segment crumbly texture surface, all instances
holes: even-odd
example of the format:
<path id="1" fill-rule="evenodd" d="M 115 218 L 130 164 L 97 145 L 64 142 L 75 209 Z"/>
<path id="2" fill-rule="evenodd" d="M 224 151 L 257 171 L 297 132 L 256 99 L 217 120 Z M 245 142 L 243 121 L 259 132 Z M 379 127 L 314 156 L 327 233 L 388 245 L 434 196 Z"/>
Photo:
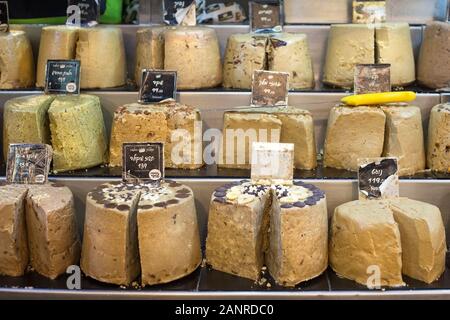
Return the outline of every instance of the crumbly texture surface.
<path id="1" fill-rule="evenodd" d="M 450 104 L 442 104 L 434 107 L 433 108 L 430 115 L 430 120 L 428 130 L 427 162 L 430 169 L 434 171 L 444 172 L 450 172 Z"/>

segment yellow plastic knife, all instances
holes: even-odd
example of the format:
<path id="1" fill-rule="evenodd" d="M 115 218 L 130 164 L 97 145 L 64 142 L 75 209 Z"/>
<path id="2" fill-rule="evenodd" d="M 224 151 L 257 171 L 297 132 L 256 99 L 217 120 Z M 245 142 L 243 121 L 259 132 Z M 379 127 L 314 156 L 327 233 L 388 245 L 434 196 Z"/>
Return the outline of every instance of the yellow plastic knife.
<path id="1" fill-rule="evenodd" d="M 416 99 L 416 93 L 409 91 L 401 91 L 397 92 L 391 92 L 375 93 L 354 95 L 345 97 L 340 100 L 347 105 L 353 106 L 372 105 L 376 105 L 392 103 L 408 102 Z"/>

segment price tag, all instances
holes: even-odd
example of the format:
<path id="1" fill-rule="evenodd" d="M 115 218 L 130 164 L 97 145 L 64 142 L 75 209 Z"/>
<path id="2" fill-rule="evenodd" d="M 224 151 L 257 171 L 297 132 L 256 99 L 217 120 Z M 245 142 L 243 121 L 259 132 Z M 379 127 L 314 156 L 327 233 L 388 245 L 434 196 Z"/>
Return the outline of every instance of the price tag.
<path id="1" fill-rule="evenodd" d="M 380 0 L 354 0 L 353 3 L 353 23 L 359 23 L 363 24 L 372 23 L 379 23 L 386 22 L 386 1 Z"/>
<path id="2" fill-rule="evenodd" d="M 294 144 L 273 143 L 255 142 L 252 145 L 251 174 L 251 179 L 254 184 L 270 184 L 293 185 L 294 158 Z"/>
<path id="3" fill-rule="evenodd" d="M 268 0 L 266 1 L 251 1 L 249 4 L 250 19 L 251 29 L 254 32 L 282 32 L 281 13 L 281 6 L 279 1 L 272 1 Z"/>
<path id="4" fill-rule="evenodd" d="M 43 184 L 47 182 L 53 152 L 51 146 L 44 144 L 10 144 L 7 160 L 6 179 L 8 183 L 17 184 Z"/>
<path id="5" fill-rule="evenodd" d="M 45 93 L 72 94 L 80 94 L 80 61 L 76 60 L 48 60 L 47 63 L 46 72 Z"/>
<path id="6" fill-rule="evenodd" d="M 85 26 L 91 27 L 97 25 L 99 20 L 100 14 L 100 5 L 99 0 L 68 0 L 67 15 L 67 19 L 66 24 L 80 26 L 80 25 Z"/>
<path id="7" fill-rule="evenodd" d="M 123 143 L 123 181 L 128 182 L 144 182 L 149 183 L 158 188 L 164 179 L 164 143 Z"/>
<path id="8" fill-rule="evenodd" d="M 177 75 L 176 71 L 151 70 L 145 69 L 142 76 L 142 84 L 140 89 L 139 94 L 138 102 L 143 104 L 150 103 L 157 103 L 163 100 L 170 99 L 176 99 L 177 90 L 176 89 Z"/>
<path id="9" fill-rule="evenodd" d="M 252 82 L 252 93 L 251 102 L 252 106 L 287 106 L 288 100 L 288 85 L 289 73 L 283 72 L 276 72 L 259 70 L 254 72 Z"/>
<path id="10" fill-rule="evenodd" d="M 358 160 L 360 166 L 358 171 L 359 191 L 359 199 L 383 199 L 399 197 L 399 187 L 398 166 L 398 162 L 397 158 L 367 158 Z"/>
<path id="11" fill-rule="evenodd" d="M 9 30 L 9 17 L 8 2 L 6 1 L 0 1 L 0 32 L 8 32 Z"/>
<path id="12" fill-rule="evenodd" d="M 164 19 L 165 23 L 172 25 L 180 25 L 195 26 L 197 23 L 197 9 L 201 9 L 204 5 L 204 1 L 200 0 L 164 0 L 163 5 Z"/>
<path id="13" fill-rule="evenodd" d="M 354 90 L 355 94 L 377 93 L 382 92 L 391 92 L 390 69 L 391 64 L 359 64 L 355 66 L 354 83 Z"/>

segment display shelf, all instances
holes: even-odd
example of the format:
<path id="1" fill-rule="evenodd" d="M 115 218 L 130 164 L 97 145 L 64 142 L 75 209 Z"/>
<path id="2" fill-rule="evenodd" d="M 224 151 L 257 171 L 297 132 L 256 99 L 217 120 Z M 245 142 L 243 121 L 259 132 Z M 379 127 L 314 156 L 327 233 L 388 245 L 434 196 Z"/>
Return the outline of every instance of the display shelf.
<path id="1" fill-rule="evenodd" d="M 210 128 L 223 129 L 223 111 L 237 107 L 248 106 L 250 103 L 251 93 L 240 91 L 193 91 L 179 92 L 177 98 L 179 102 L 198 107 L 202 115 L 203 125 L 204 131 Z M 322 149 L 325 137 L 328 117 L 330 109 L 339 102 L 341 98 L 349 93 L 339 92 L 326 92 L 322 93 L 312 92 L 291 92 L 289 95 L 289 104 L 291 105 L 309 110 L 314 118 L 315 134 L 318 150 Z M 100 97 L 107 131 L 109 137 L 114 113 L 117 107 L 124 104 L 137 102 L 137 92 L 86 91 L 89 93 Z M 440 95 L 436 93 L 424 93 L 418 95 L 414 104 L 421 108 L 424 131 L 426 134 L 428 128 L 429 116 L 432 107 L 440 103 L 441 99 Z M 22 96 L 39 93 L 39 91 L 4 91 L 0 93 L 0 130 L 3 126 L 3 107 L 5 102 L 9 99 Z"/>
<path id="2" fill-rule="evenodd" d="M 283 28 L 287 32 L 293 32 L 304 33 L 308 36 L 311 56 L 312 58 L 316 84 L 314 91 L 336 91 L 331 88 L 324 87 L 321 82 L 326 53 L 328 35 L 330 27 L 329 25 L 290 25 Z M 136 57 L 136 32 L 144 25 L 120 25 L 116 27 L 121 28 L 124 36 L 128 76 L 131 84 L 134 82 L 134 72 Z M 216 30 L 220 46 L 222 57 L 226 48 L 227 41 L 230 35 L 238 33 L 248 33 L 251 29 L 246 25 L 210 25 Z M 29 37 L 32 44 L 35 60 L 37 60 L 39 49 L 40 35 L 43 25 L 14 25 L 13 29 L 23 29 Z M 417 61 L 417 59 L 423 35 L 423 26 L 411 26 L 411 33 L 414 52 Z M 128 89 L 135 90 L 135 86 L 131 85 Z M 421 91 L 430 92 L 425 88 L 420 88 Z M 118 90 L 113 88 L 107 91 L 113 91 Z"/>
<path id="3" fill-rule="evenodd" d="M 302 23 L 348 23 L 352 21 L 352 4 L 353 0 L 336 0 L 332 1 L 322 0 L 284 0 L 285 14 L 285 21 L 287 24 Z M 387 1 L 387 21 L 392 22 L 407 22 L 411 24 L 424 24 L 431 20 L 447 20 L 447 0 L 396 0 L 394 1 Z"/>

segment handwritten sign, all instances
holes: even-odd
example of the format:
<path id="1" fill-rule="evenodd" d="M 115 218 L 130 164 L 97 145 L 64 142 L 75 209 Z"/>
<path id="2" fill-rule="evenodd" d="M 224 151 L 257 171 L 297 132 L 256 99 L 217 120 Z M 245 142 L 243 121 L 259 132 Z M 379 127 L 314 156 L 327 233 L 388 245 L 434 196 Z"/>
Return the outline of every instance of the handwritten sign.
<path id="1" fill-rule="evenodd" d="M 251 179 L 254 184 L 271 184 L 292 185 L 293 183 L 294 159 L 294 144 L 273 143 L 255 142 L 252 145 L 251 174 Z"/>
<path id="2" fill-rule="evenodd" d="M 123 172 L 122 177 L 125 182 L 144 182 L 149 183 L 158 188 L 164 179 L 164 143 L 123 143 Z"/>
<path id="3" fill-rule="evenodd" d="M 357 159 L 360 166 L 358 171 L 359 191 L 359 199 L 382 199 L 399 197 L 399 187 L 398 166 L 398 162 L 397 158 L 368 158 L 364 159 Z"/>
<path id="4" fill-rule="evenodd" d="M 72 94 L 80 94 L 80 61 L 76 60 L 47 60 L 46 74 L 45 91 L 47 93 Z"/>
<path id="5" fill-rule="evenodd" d="M 380 92 L 390 92 L 391 90 L 390 64 L 359 64 L 355 66 L 354 83 L 354 90 L 355 94 L 379 93 Z"/>
<path id="6" fill-rule="evenodd" d="M 6 1 L 0 1 L 0 32 L 8 32 L 9 30 L 9 17 L 8 2 Z"/>
<path id="7" fill-rule="evenodd" d="M 156 103 L 168 99 L 176 99 L 176 94 L 177 92 L 176 87 L 177 79 L 177 75 L 176 71 L 172 71 L 152 70 L 144 69 L 142 77 L 142 83 L 139 94 L 138 102 L 143 104 L 150 103 Z"/>
<path id="8" fill-rule="evenodd" d="M 266 1 L 263 3 L 253 1 L 249 3 L 250 20 L 251 26 L 251 30 L 255 32 L 262 32 L 267 31 L 280 32 L 282 31 L 281 14 L 281 6 L 279 1 Z"/>
<path id="9" fill-rule="evenodd" d="M 283 72 L 275 72 L 258 70 L 253 73 L 251 105 L 256 106 L 287 106 L 288 98 L 288 83 L 289 73 Z"/>
<path id="10" fill-rule="evenodd" d="M 7 160 L 6 179 L 8 183 L 21 184 L 43 184 L 47 182 L 53 152 L 51 146 L 44 144 L 10 144 Z"/>
<path id="11" fill-rule="evenodd" d="M 353 23 L 359 23 L 363 24 L 374 23 L 379 23 L 386 22 L 386 1 L 374 0 L 354 0 L 353 3 Z"/>

